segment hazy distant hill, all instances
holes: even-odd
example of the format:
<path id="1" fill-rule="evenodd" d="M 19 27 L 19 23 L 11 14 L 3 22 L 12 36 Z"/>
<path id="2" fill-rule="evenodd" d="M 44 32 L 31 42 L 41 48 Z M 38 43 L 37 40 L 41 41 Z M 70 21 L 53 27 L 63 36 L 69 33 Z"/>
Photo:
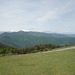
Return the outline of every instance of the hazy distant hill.
<path id="1" fill-rule="evenodd" d="M 75 37 L 73 37 L 70 35 L 60 34 L 54 33 L 50 33 L 36 32 L 26 32 L 21 31 L 17 32 L 8 32 L 10 33 L 6 32 L 2 34 L 0 34 L 0 43 L 2 43 L 6 45 L 11 46 L 18 48 L 23 48 L 36 45 L 39 44 L 48 44 L 48 43 L 60 45 L 73 44 L 75 44 Z"/>
<path id="2" fill-rule="evenodd" d="M 0 34 L 4 33 L 5 32 L 0 32 Z"/>
<path id="3" fill-rule="evenodd" d="M 56 38 L 65 37 L 70 37 L 71 36 L 72 38 L 72 35 L 61 34 L 55 33 L 50 33 L 38 32 L 24 32 L 26 33 L 33 36 L 40 37 L 58 37 Z"/>

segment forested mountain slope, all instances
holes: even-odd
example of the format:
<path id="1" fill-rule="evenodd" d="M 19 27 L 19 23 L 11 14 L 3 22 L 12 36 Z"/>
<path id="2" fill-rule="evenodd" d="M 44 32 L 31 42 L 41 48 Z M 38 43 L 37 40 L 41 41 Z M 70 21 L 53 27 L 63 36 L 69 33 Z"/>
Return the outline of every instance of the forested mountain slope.
<path id="1" fill-rule="evenodd" d="M 0 34 L 0 43 L 2 43 L 6 45 L 18 48 L 23 48 L 32 46 L 40 44 L 48 44 L 48 43 L 60 45 L 64 45 L 69 44 L 70 45 L 71 44 L 75 44 L 75 37 L 68 37 L 67 35 L 59 34 L 54 34 L 56 35 L 52 34 L 37 32 L 26 32 L 20 31 L 18 32 L 13 32 Z"/>

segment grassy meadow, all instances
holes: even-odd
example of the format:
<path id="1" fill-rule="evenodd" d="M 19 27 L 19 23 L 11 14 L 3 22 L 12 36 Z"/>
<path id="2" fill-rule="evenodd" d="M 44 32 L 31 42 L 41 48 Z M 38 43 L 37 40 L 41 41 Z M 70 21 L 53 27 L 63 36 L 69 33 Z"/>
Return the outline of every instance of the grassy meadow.
<path id="1" fill-rule="evenodd" d="M 41 53 L 37 54 L 39 53 L 32 54 L 20 55 L 16 55 L 8 56 L 0 57 L 0 75 L 75 75 L 75 49 L 71 49 L 67 50 L 54 52 L 45 53 Z"/>

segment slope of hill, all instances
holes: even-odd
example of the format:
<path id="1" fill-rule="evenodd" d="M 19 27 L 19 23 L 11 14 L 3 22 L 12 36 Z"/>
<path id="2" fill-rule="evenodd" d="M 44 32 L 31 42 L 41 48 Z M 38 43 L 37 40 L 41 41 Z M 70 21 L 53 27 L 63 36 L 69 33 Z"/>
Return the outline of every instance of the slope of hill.
<path id="1" fill-rule="evenodd" d="M 38 54 L 34 54 L 20 55 L 16 56 L 18 55 L 11 56 L 10 57 L 8 56 L 4 57 L 0 57 L 0 75 L 75 75 L 75 49 L 70 49 L 68 50 L 56 52 L 42 53 Z"/>
<path id="2" fill-rule="evenodd" d="M 50 43 L 53 44 L 62 45 L 62 46 L 67 44 L 71 45 L 69 44 L 75 44 L 75 37 L 68 37 L 67 35 L 59 34 L 51 34 L 39 32 L 26 32 L 21 31 L 17 32 L 7 33 L 0 34 L 0 43 L 2 43 L 6 45 L 18 48 L 23 48 L 32 46 L 40 44 L 46 44 Z"/>
<path id="3" fill-rule="evenodd" d="M 9 47 L 10 46 L 7 46 L 3 44 L 0 43 L 0 49 L 5 49 Z"/>
<path id="4" fill-rule="evenodd" d="M 16 48 L 8 46 L 5 45 L 0 43 L 0 54 L 8 54 L 12 52 L 10 51 L 17 50 Z"/>

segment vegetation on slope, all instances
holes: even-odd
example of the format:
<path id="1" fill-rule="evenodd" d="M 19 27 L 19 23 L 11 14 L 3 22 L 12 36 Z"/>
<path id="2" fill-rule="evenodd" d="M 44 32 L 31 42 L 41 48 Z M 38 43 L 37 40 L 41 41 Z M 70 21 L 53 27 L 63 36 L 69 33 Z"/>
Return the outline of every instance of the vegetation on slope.
<path id="1" fill-rule="evenodd" d="M 12 47 L 6 46 L 2 44 L 0 44 L 0 54 L 23 54 L 34 53 L 44 51 L 50 50 L 61 47 L 62 46 L 51 44 L 44 44 L 36 45 L 33 47 L 23 48 L 25 49 L 22 48 L 20 49 Z"/>
<path id="2" fill-rule="evenodd" d="M 0 43 L 0 54 L 4 54 L 2 55 L 7 54 L 8 54 L 12 52 L 13 50 L 18 49 L 13 47 L 7 46 L 5 45 Z"/>

